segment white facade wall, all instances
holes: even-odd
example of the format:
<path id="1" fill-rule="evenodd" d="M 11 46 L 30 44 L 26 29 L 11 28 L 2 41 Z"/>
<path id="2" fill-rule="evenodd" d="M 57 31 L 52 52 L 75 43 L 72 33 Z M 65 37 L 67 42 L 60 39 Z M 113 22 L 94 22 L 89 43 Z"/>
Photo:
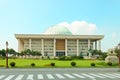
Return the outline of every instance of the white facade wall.
<path id="1" fill-rule="evenodd" d="M 68 36 L 64 35 L 63 36 L 59 35 L 53 35 L 55 36 L 51 35 L 30 35 L 22 34 L 24 35 L 18 34 L 17 33 L 16 37 L 18 40 L 19 44 L 18 48 L 20 53 L 23 50 L 28 49 L 36 51 L 39 51 L 42 55 L 43 56 L 56 56 L 56 51 L 59 52 L 57 51 L 61 51 L 60 50 L 56 50 L 56 42 L 57 39 L 61 39 L 65 40 L 65 49 L 64 51 L 66 56 L 79 56 L 79 55 L 87 53 L 89 49 L 99 49 L 100 51 L 101 47 L 101 38 L 102 40 L 103 36 L 96 35 L 94 36 L 88 35 L 85 36 L 81 35 L 83 36 L 73 35 Z"/>

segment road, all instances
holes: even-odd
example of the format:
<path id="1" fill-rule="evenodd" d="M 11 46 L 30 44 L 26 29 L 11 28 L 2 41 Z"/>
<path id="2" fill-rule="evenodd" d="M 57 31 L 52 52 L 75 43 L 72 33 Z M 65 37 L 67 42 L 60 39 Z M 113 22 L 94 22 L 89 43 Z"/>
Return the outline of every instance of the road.
<path id="1" fill-rule="evenodd" d="M 31 68 L 21 69 L 15 68 L 12 68 L 8 69 L 0 69 L 0 80 L 120 80 L 120 72 L 118 72 L 118 68 L 33 68 L 29 69 Z"/>

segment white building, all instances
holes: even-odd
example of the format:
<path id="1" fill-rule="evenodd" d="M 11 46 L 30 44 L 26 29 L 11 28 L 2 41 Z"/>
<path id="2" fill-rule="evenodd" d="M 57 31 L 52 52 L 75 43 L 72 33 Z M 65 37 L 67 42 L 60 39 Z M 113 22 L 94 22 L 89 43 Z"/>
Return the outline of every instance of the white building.
<path id="1" fill-rule="evenodd" d="M 26 49 L 34 50 L 37 51 L 41 52 L 42 56 L 64 56 L 62 55 L 67 56 L 76 56 L 74 55 L 78 56 L 82 53 L 87 53 L 89 49 L 96 49 L 101 50 L 101 38 L 102 40 L 104 36 L 102 35 L 73 35 L 66 27 L 62 26 L 54 26 L 49 28 L 42 34 L 15 34 L 16 39 L 17 37 L 18 43 L 18 51 L 20 52 Z"/>

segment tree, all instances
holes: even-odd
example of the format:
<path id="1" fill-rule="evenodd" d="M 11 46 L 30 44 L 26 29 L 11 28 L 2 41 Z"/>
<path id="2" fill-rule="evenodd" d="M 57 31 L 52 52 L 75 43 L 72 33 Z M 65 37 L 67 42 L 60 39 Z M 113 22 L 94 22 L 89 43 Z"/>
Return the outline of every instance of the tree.
<path id="1" fill-rule="evenodd" d="M 103 52 L 100 50 L 91 50 L 89 51 L 92 55 L 93 56 L 97 55 L 98 57 L 96 58 L 100 58 L 105 59 L 107 56 L 107 52 Z"/>
<path id="2" fill-rule="evenodd" d="M 92 56 L 97 55 L 102 55 L 102 51 L 100 50 L 91 50 Z"/>
<path id="3" fill-rule="evenodd" d="M 5 49 L 3 49 L 0 51 L 0 55 L 4 57 L 6 56 L 6 52 Z"/>
<path id="4" fill-rule="evenodd" d="M 26 55 L 39 56 L 41 56 L 41 53 L 39 51 L 29 50 L 31 49 L 27 49 L 23 51 L 19 54 L 19 55 L 23 56 L 24 54 L 26 58 Z"/>
<path id="5" fill-rule="evenodd" d="M 16 51 L 15 50 L 11 48 L 12 49 L 8 49 L 8 53 L 11 54 L 16 54 Z"/>
<path id="6" fill-rule="evenodd" d="M 107 52 L 102 52 L 102 53 L 101 57 L 104 61 L 107 56 Z"/>

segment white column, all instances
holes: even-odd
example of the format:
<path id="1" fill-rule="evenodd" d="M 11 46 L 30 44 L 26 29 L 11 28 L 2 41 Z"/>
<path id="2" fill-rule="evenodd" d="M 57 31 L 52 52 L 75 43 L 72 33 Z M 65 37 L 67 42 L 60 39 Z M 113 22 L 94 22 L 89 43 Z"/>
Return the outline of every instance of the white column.
<path id="1" fill-rule="evenodd" d="M 77 39 L 77 56 L 79 56 L 79 39 Z"/>
<path id="2" fill-rule="evenodd" d="M 23 42 L 19 39 L 18 40 L 18 52 L 19 52 L 23 51 L 24 47 L 24 46 Z"/>
<path id="3" fill-rule="evenodd" d="M 56 39 L 54 39 L 54 58 L 56 55 Z"/>
<path id="4" fill-rule="evenodd" d="M 44 39 L 41 39 L 42 45 L 41 44 L 42 50 L 42 56 L 44 56 Z"/>
<path id="5" fill-rule="evenodd" d="M 67 39 L 65 39 L 65 56 L 69 55 L 67 53 Z"/>
<path id="6" fill-rule="evenodd" d="M 101 50 L 101 40 L 99 40 L 99 50 Z"/>
<path id="7" fill-rule="evenodd" d="M 89 38 L 88 41 L 88 51 L 90 48 L 90 44 L 91 46 Z"/>
<path id="8" fill-rule="evenodd" d="M 31 51 L 31 39 L 29 39 L 29 48 Z"/>

